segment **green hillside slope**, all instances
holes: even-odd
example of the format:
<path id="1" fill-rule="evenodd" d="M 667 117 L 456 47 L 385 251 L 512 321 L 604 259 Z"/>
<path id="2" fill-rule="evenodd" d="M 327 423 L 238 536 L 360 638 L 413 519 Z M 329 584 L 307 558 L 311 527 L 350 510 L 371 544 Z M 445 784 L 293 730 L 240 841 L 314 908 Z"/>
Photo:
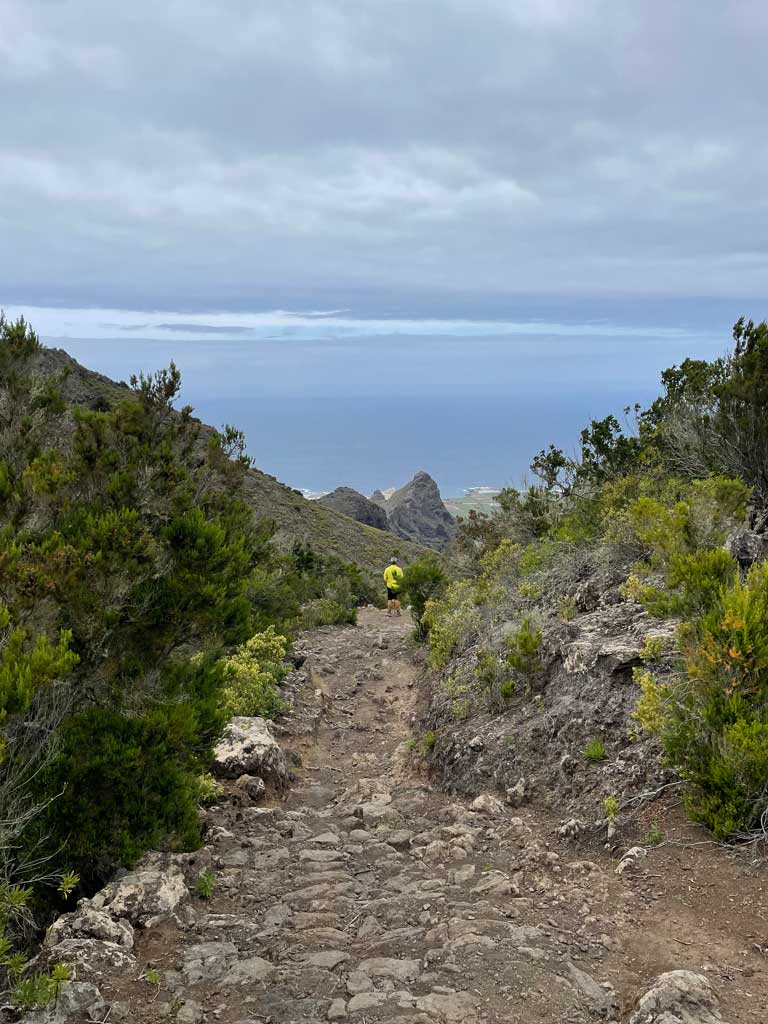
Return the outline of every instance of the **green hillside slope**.
<path id="1" fill-rule="evenodd" d="M 246 475 L 243 490 L 257 517 L 273 519 L 279 525 L 275 540 L 280 547 L 289 548 L 296 542 L 307 544 L 321 553 L 334 555 L 345 561 L 353 561 L 370 573 L 378 573 L 394 554 L 408 562 L 426 551 L 419 545 L 399 539 L 391 534 L 364 525 L 346 516 L 308 500 L 298 491 L 283 484 L 274 477 L 252 468 Z M 116 382 L 81 365 L 61 349 L 44 349 L 39 356 L 39 370 L 42 376 L 66 375 L 60 389 L 67 401 L 91 408 L 98 408 L 126 397 L 128 390 L 125 384 Z"/>

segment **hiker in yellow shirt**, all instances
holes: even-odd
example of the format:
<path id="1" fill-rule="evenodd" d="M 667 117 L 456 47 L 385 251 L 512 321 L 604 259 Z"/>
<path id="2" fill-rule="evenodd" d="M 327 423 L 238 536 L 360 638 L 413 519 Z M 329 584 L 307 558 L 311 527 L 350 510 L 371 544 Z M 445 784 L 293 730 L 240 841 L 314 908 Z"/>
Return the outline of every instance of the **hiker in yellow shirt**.
<path id="1" fill-rule="evenodd" d="M 385 570 L 383 574 L 384 579 L 387 589 L 387 602 L 388 616 L 392 616 L 394 611 L 397 616 L 401 616 L 401 606 L 398 594 L 403 576 L 403 570 L 399 567 L 397 558 L 392 558 L 390 564 Z"/>

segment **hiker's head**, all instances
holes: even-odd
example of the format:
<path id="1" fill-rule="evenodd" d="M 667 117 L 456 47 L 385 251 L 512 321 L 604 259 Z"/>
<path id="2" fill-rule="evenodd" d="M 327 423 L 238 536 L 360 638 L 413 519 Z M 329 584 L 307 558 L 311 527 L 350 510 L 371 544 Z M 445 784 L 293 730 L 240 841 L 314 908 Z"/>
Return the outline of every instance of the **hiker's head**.
<path id="1" fill-rule="evenodd" d="M 391 560 L 391 564 L 393 565 L 397 565 L 398 563 L 398 559 L 395 557 L 394 556 Z"/>

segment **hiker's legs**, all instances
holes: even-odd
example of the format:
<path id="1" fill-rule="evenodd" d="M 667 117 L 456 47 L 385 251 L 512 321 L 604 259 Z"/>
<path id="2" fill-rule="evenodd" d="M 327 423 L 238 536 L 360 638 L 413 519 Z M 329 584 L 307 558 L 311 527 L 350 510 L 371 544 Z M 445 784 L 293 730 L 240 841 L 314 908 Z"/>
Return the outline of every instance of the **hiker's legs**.
<path id="1" fill-rule="evenodd" d="M 394 603 L 396 611 L 396 613 L 399 617 L 401 614 L 401 604 L 399 599 L 396 599 Z"/>
<path id="2" fill-rule="evenodd" d="M 390 617 L 393 613 L 393 607 L 395 602 L 391 599 L 387 599 L 387 612 Z"/>

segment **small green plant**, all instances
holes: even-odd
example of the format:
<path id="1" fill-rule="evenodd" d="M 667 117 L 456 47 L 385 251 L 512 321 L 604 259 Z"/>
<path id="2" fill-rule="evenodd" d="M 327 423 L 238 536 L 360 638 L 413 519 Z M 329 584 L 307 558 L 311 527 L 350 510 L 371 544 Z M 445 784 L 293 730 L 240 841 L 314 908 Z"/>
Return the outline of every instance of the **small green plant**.
<path id="1" fill-rule="evenodd" d="M 455 720 L 460 721 L 465 721 L 471 716 L 472 710 L 472 702 L 467 698 L 454 700 L 451 704 L 451 713 Z"/>
<path id="2" fill-rule="evenodd" d="M 529 618 L 524 618 L 518 630 L 506 638 L 507 652 L 506 665 L 513 674 L 525 683 L 530 694 L 535 681 L 542 671 L 541 652 L 543 636 L 541 629 Z"/>
<path id="3" fill-rule="evenodd" d="M 493 651 L 483 650 L 477 654 L 474 675 L 480 686 L 483 690 L 492 691 L 497 682 L 499 673 L 500 665 Z"/>
<path id="4" fill-rule="evenodd" d="M 19 980 L 13 989 L 12 998 L 15 1007 L 22 1010 L 30 1010 L 47 1007 L 55 1002 L 64 983 L 72 979 L 72 971 L 68 965 L 58 962 L 48 974 L 38 974 Z"/>
<path id="5" fill-rule="evenodd" d="M 647 586 L 640 577 L 639 573 L 636 571 L 629 574 L 627 578 L 619 588 L 620 594 L 627 600 L 641 603 L 647 591 Z"/>
<path id="6" fill-rule="evenodd" d="M 198 800 L 201 805 L 206 806 L 212 805 L 219 799 L 223 792 L 223 786 L 209 773 L 202 773 L 197 777 L 198 795 Z"/>
<path id="7" fill-rule="evenodd" d="M 214 873 L 208 869 L 204 869 L 199 875 L 195 884 L 195 894 L 198 898 L 207 900 L 211 898 L 215 890 L 216 882 L 216 878 Z"/>
<path id="8" fill-rule="evenodd" d="M 420 750 L 425 756 L 431 753 L 435 747 L 437 739 L 437 734 L 434 730 L 429 730 L 421 737 L 420 744 Z"/>
<path id="9" fill-rule="evenodd" d="M 657 846 L 664 842 L 665 836 L 664 832 L 660 828 L 658 823 L 654 821 L 646 833 L 643 839 L 644 845 L 651 846 Z"/>
<path id="10" fill-rule="evenodd" d="M 80 878 L 78 874 L 69 870 L 61 876 L 58 888 L 59 893 L 63 895 L 67 899 L 80 883 Z"/>
<path id="11" fill-rule="evenodd" d="M 571 621 L 577 615 L 577 609 L 575 600 L 571 597 L 564 597 L 559 604 L 559 615 L 562 621 L 567 622 Z"/>
<path id="12" fill-rule="evenodd" d="M 648 734 L 655 735 L 661 732 L 665 722 L 666 712 L 666 705 L 670 693 L 669 688 L 658 683 L 654 675 L 649 671 L 636 666 L 633 670 L 633 680 L 640 686 L 641 694 L 632 716 Z"/>
<path id="13" fill-rule="evenodd" d="M 540 599 L 542 595 L 542 587 L 540 583 L 529 581 L 522 581 L 518 586 L 518 594 L 521 599 L 525 601 L 536 601 Z"/>
<path id="14" fill-rule="evenodd" d="M 149 969 L 144 973 L 143 978 L 148 984 L 159 988 L 162 982 L 162 974 L 156 969 Z"/>
<path id="15" fill-rule="evenodd" d="M 499 691 L 501 698 L 506 701 L 510 700 L 515 694 L 517 685 L 515 680 L 507 680 L 501 684 Z"/>
<path id="16" fill-rule="evenodd" d="M 471 716 L 474 700 L 477 695 L 476 689 L 473 685 L 463 682 L 459 676 L 451 676 L 445 680 L 445 689 L 450 702 L 451 715 L 458 721 L 466 720 Z"/>
<path id="17" fill-rule="evenodd" d="M 610 824 L 615 824 L 618 818 L 620 808 L 618 800 L 615 795 L 608 795 L 603 801 L 603 811 L 606 819 Z"/>
<path id="18" fill-rule="evenodd" d="M 665 652 L 665 641 L 663 637 L 659 636 L 646 636 L 640 655 L 641 659 L 645 662 L 659 661 L 663 656 Z"/>
<path id="19" fill-rule="evenodd" d="M 604 742 L 601 737 L 595 737 L 586 745 L 582 752 L 585 759 L 596 762 L 604 760 L 608 757 Z"/>

